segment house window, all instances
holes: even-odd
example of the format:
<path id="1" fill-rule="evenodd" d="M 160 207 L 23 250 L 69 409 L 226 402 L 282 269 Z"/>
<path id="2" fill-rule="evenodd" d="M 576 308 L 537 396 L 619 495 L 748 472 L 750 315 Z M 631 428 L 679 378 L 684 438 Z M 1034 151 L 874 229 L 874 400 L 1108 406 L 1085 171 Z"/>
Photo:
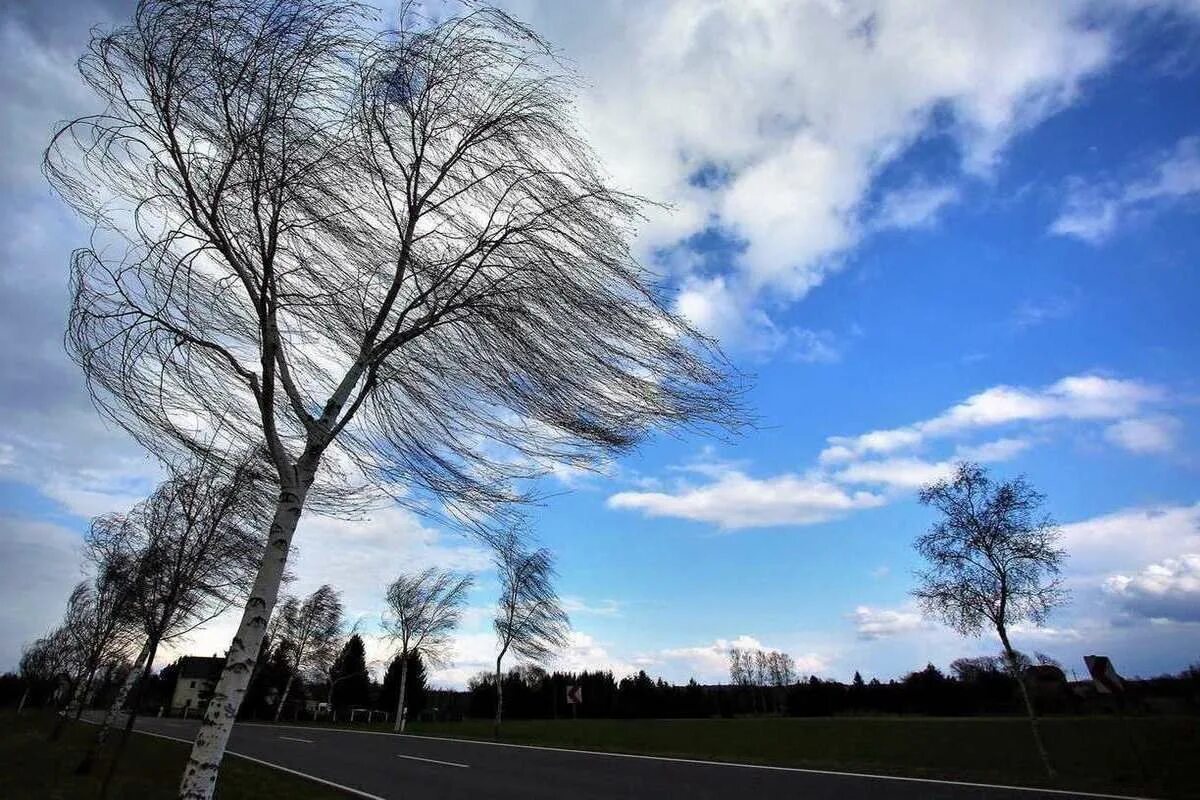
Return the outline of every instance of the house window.
<path id="1" fill-rule="evenodd" d="M 192 680 L 194 681 L 190 681 L 190 688 L 194 689 L 196 686 L 196 681 Z"/>

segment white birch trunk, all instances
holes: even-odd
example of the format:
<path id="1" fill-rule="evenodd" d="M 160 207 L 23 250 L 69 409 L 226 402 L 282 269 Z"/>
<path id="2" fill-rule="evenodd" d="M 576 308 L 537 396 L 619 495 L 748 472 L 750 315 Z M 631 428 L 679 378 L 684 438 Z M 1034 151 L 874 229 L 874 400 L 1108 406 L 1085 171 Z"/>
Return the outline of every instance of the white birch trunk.
<path id="1" fill-rule="evenodd" d="M 28 699 L 31 689 L 31 687 L 27 685 L 23 693 L 16 712 L 17 716 L 21 715 Z"/>
<path id="2" fill-rule="evenodd" d="M 98 747 L 104 743 L 113 720 L 121 711 L 131 690 L 140 676 L 149 653 L 149 641 L 143 646 L 130 671 L 106 713 L 96 737 L 96 743 Z"/>
<path id="3" fill-rule="evenodd" d="M 282 711 L 290 692 L 290 688 L 294 679 L 294 674 L 289 674 L 284 690 L 277 705 L 274 717 L 274 722 L 280 722 Z"/>
<path id="4" fill-rule="evenodd" d="M 266 549 L 238 629 L 231 643 L 225 666 L 198 731 L 180 786 L 179 800 L 212 800 L 220 765 L 239 709 L 254 668 L 268 622 L 275 606 L 290 547 L 308 490 L 315 475 L 315 464 L 298 474 L 299 484 L 282 488 L 268 536 Z"/>
<path id="5" fill-rule="evenodd" d="M 408 666 L 408 660 L 405 656 L 402 665 L 401 680 L 399 690 L 399 696 L 397 710 L 397 714 L 394 726 L 394 732 L 403 733 L 405 729 L 406 717 L 404 713 L 406 697 L 406 686 Z"/>

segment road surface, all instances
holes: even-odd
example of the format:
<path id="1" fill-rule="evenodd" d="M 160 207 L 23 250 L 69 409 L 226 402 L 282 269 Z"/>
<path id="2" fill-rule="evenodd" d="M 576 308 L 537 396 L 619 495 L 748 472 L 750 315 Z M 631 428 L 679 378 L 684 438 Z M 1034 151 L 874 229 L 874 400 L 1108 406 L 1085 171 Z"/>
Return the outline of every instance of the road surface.
<path id="1" fill-rule="evenodd" d="M 606 754 L 391 734 L 297 726 L 236 724 L 229 745 L 229 752 L 313 777 L 375 800 L 457 800 L 464 797 L 504 800 L 643 798 L 685 798 L 691 800 L 726 798 L 830 800 L 864 800 L 869 797 L 908 800 L 1065 800 L 1106 796 L 1093 795 L 751 766 Z M 146 718 L 138 721 L 136 730 L 191 741 L 199 722 L 193 720 Z"/>

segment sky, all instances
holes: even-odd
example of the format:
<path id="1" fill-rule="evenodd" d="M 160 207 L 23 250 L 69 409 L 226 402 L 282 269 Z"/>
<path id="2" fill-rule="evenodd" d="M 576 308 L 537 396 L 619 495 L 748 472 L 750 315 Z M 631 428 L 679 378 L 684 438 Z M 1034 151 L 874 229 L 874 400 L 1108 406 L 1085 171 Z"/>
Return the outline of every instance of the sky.
<path id="1" fill-rule="evenodd" d="M 1065 2 L 664 0 L 657 2 L 514 0 L 505 6 L 556 44 L 581 77 L 577 116 L 614 184 L 662 203 L 639 228 L 635 250 L 670 288 L 675 310 L 720 341 L 733 363 L 754 380 L 745 400 L 759 424 L 742 435 L 719 440 L 664 434 L 593 475 L 558 469 L 542 481 L 550 497 L 532 513 L 535 532 L 557 556 L 559 589 L 574 624 L 570 644 L 550 666 L 649 672 L 675 682 L 727 680 L 727 649 L 733 645 L 785 650 L 805 675 L 887 677 L 999 649 L 992 638 L 965 639 L 923 617 L 913 602 L 914 540 L 934 519 L 915 493 L 961 458 L 983 462 L 998 478 L 1026 474 L 1062 527 L 1070 601 L 1041 628 L 1017 627 L 1016 647 L 1048 654 L 1082 675 L 1084 653 L 1107 653 L 1123 674 L 1176 672 L 1200 660 L 1200 324 L 1200 2 Z M 4 0 L 0 13 L 0 665 L 14 667 L 22 646 L 55 623 L 80 572 L 78 544 L 91 515 L 127 508 L 151 489 L 159 473 L 151 457 L 97 416 L 63 347 L 69 251 L 87 242 L 88 228 L 51 195 L 37 164 L 54 122 L 96 107 L 73 67 L 93 25 L 117 24 L 132 12 L 127 0 L 65 0 L 57 4 Z M 376 633 L 386 584 L 400 572 L 435 564 L 478 574 L 451 665 L 433 674 L 440 685 L 459 686 L 495 659 L 490 614 L 498 590 L 486 550 L 396 507 L 354 523 L 306 515 L 297 531 L 296 592 L 328 582 L 343 590 L 350 617 L 362 620 L 372 659 L 385 659 L 389 645 Z M 222 653 L 234 626 L 226 616 L 162 655 Z"/>

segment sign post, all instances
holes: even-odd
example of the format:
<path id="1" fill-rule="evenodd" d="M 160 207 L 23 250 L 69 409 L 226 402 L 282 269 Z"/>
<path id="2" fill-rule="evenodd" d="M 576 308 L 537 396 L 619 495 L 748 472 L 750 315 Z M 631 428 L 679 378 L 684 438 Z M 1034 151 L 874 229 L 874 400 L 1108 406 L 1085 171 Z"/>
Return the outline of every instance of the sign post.
<path id="1" fill-rule="evenodd" d="M 577 711 L 578 707 L 582 702 L 582 687 L 577 685 L 566 687 L 566 702 L 571 706 L 573 719 L 577 719 Z"/>

